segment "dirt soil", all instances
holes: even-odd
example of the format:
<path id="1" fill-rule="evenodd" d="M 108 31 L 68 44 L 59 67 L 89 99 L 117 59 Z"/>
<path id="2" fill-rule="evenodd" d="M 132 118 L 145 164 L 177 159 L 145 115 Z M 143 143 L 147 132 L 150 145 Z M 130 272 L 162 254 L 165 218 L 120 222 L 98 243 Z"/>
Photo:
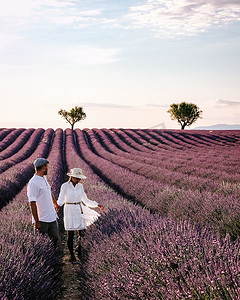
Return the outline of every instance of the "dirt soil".
<path id="1" fill-rule="evenodd" d="M 80 289 L 81 280 L 80 275 L 80 271 L 82 266 L 80 261 L 79 264 L 72 264 L 69 260 L 70 257 L 69 252 L 67 247 L 66 234 L 64 233 L 65 234 L 61 234 L 61 241 L 63 249 L 62 267 L 63 271 L 62 278 L 63 284 L 62 284 L 60 296 L 59 295 L 58 300 L 66 299 L 71 300 L 83 299 Z"/>

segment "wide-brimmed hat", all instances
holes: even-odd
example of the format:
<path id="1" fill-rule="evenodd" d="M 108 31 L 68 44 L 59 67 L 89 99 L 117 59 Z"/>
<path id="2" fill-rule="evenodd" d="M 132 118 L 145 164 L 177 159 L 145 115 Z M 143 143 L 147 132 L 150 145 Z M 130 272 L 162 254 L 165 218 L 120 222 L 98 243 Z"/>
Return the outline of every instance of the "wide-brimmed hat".
<path id="1" fill-rule="evenodd" d="M 86 179 L 87 177 L 83 175 L 82 170 L 83 169 L 77 168 L 73 168 L 73 170 L 72 168 L 68 174 L 67 172 L 67 175 L 73 177 L 82 179 Z"/>

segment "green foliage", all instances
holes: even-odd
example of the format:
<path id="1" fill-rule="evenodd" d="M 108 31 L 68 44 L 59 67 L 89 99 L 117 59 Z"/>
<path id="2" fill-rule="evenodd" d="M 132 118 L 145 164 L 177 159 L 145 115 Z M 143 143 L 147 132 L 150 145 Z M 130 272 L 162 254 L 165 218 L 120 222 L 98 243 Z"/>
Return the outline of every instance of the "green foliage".
<path id="1" fill-rule="evenodd" d="M 86 114 L 84 112 L 82 107 L 76 106 L 70 110 L 70 112 L 67 111 L 62 109 L 59 110 L 58 114 L 63 118 L 71 125 L 71 129 L 73 130 L 75 123 L 85 119 L 86 118 Z"/>
<path id="2" fill-rule="evenodd" d="M 201 118 L 202 111 L 195 105 L 196 104 L 183 102 L 179 104 L 176 104 L 174 103 L 170 105 L 170 109 L 167 112 L 171 114 L 171 119 L 173 120 L 177 120 L 177 122 L 181 125 L 181 129 L 183 129 L 187 126 L 189 126 L 196 122 L 198 118 Z"/>

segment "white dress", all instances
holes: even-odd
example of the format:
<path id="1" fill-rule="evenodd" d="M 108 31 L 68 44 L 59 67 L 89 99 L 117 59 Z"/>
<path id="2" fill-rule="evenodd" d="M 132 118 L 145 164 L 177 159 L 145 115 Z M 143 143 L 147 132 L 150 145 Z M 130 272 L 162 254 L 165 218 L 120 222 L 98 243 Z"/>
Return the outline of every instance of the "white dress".
<path id="1" fill-rule="evenodd" d="M 86 227 L 92 224 L 100 215 L 95 210 L 91 209 L 97 207 L 98 203 L 87 198 L 87 196 L 81 183 L 79 183 L 74 186 L 71 181 L 62 184 L 59 196 L 57 202 L 60 207 L 64 204 L 64 224 L 65 230 L 79 230 L 86 229 Z"/>

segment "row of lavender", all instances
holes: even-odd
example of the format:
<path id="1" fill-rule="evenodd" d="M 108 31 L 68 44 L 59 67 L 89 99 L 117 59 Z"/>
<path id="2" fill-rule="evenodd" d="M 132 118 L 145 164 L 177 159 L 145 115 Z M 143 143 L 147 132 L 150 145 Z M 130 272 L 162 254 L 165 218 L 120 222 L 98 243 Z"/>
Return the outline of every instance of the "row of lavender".
<path id="1" fill-rule="evenodd" d="M 30 143 L 26 143 L 24 147 L 14 155 L 10 157 L 4 161 L 1 161 L 2 165 L 6 162 L 10 167 L 1 173 L 0 184 L 0 208 L 7 204 L 23 187 L 28 181 L 30 179 L 33 172 L 33 161 L 35 157 L 42 156 L 47 156 L 54 132 L 54 129 L 49 129 L 44 132 L 44 129 L 37 130 L 34 135 L 34 139 L 29 139 Z M 42 136 L 41 140 L 39 143 L 40 137 Z M 26 151 L 29 153 L 26 155 Z"/>
<path id="2" fill-rule="evenodd" d="M 231 299 L 237 299 L 240 291 L 238 258 L 239 240 L 232 244 L 229 237 L 222 239 L 217 235 L 213 235 L 210 230 L 192 225 L 187 221 L 175 221 L 170 218 L 163 218 L 158 214 L 151 214 L 149 210 L 137 206 L 127 201 L 112 190 L 98 178 L 81 157 L 86 157 L 87 150 L 83 142 L 77 141 L 71 130 L 66 130 L 66 137 L 67 142 L 66 155 L 67 163 L 69 167 L 81 166 L 88 177 L 84 185 L 89 197 L 94 200 L 102 203 L 105 207 L 105 211 L 100 219 L 88 230 L 85 242 L 85 258 L 83 267 L 79 275 L 85 279 L 81 286 L 84 299 L 183 299 L 187 298 L 196 299 L 212 298 Z"/>
<path id="3" fill-rule="evenodd" d="M 233 159 L 234 165 L 234 171 L 230 174 L 222 171 L 221 166 L 218 161 L 218 166 L 220 171 L 214 172 L 216 183 L 208 179 L 206 175 L 202 176 L 202 172 L 199 172 L 198 175 L 189 175 L 184 177 L 182 173 L 177 169 L 177 164 L 185 165 L 185 156 L 189 159 L 191 152 L 189 149 L 183 158 L 178 157 L 178 163 L 176 160 L 177 152 L 173 153 L 169 151 L 160 154 L 158 153 L 158 158 L 153 152 L 154 157 L 145 159 L 143 149 L 140 156 L 138 151 L 131 149 L 127 152 L 120 149 L 100 130 L 85 130 L 84 133 L 92 147 L 93 151 L 97 154 L 117 164 L 130 169 L 134 172 L 147 177 L 153 179 L 183 188 L 193 188 L 206 189 L 208 186 L 214 190 L 219 189 L 219 183 L 221 186 L 223 180 L 233 183 L 234 182 L 239 182 L 240 178 L 240 174 L 237 167 L 238 163 L 240 162 L 238 156 L 232 158 L 229 153 L 229 148 L 225 153 L 225 157 L 224 162 L 228 161 L 229 165 Z M 210 168 L 209 164 L 206 164 L 206 160 L 204 160 L 205 170 Z M 164 162 L 168 161 L 167 167 L 161 159 L 164 154 Z M 119 141 L 117 144 L 123 146 L 123 142 Z M 199 159 L 201 153 L 198 150 L 197 155 Z M 240 150 L 240 146 L 239 144 L 238 151 Z M 224 156 L 224 151 L 221 152 Z M 206 150 L 205 148 L 204 153 L 205 155 Z M 231 156 L 232 154 L 234 151 L 231 151 Z M 229 158 L 227 160 L 227 154 Z M 196 152 L 194 152 L 195 156 Z"/>
<path id="4" fill-rule="evenodd" d="M 144 177 L 145 178 L 133 176 L 138 180 L 141 180 L 146 186 L 150 186 L 150 193 L 146 198 L 144 189 L 140 188 L 143 197 L 139 197 L 139 191 L 131 190 L 132 186 L 127 187 L 124 182 L 122 183 L 117 174 L 114 179 L 110 176 L 107 176 L 107 180 L 112 183 L 122 192 L 129 197 L 141 202 L 145 205 L 152 209 L 167 213 L 169 210 L 171 214 L 180 216 L 184 215 L 188 216 L 193 214 L 197 204 L 198 212 L 202 214 L 196 220 L 201 223 L 206 221 L 221 222 L 221 230 L 230 226 L 230 231 L 237 229 L 238 221 L 237 216 L 239 211 L 236 200 L 233 204 L 231 199 L 225 208 L 227 202 L 225 198 L 231 196 L 239 199 L 239 185 L 232 185 L 232 181 L 239 177 L 239 171 L 235 169 L 238 173 L 232 171 L 233 175 L 226 177 L 226 173 L 220 177 L 220 183 L 197 176 L 183 176 L 181 172 L 172 172 L 161 167 L 157 163 L 159 156 L 159 150 L 156 157 L 156 152 L 151 151 L 151 154 L 143 145 L 138 151 L 133 149 L 137 144 L 132 139 L 131 143 L 133 147 L 128 147 L 126 152 L 126 143 L 117 141 L 119 146 L 125 148 L 125 152 L 120 150 L 116 147 L 113 151 L 114 143 L 107 143 L 103 136 L 104 145 L 102 149 L 97 140 L 89 140 L 95 152 L 102 155 L 106 159 L 114 163 L 109 165 L 110 167 L 104 168 L 110 170 L 112 166 L 117 170 L 116 163 L 125 169 L 129 170 Z M 186 201 L 182 201 L 184 209 L 180 206 L 180 211 L 175 209 L 174 205 L 179 208 L 178 202 L 182 199 L 192 199 L 193 201 L 186 212 Z M 148 161 L 140 162 L 136 163 L 139 157 L 145 159 L 145 154 L 155 155 L 155 160 L 151 157 L 147 157 Z M 16 193 L 15 187 L 20 185 L 16 185 L 17 178 L 14 174 L 13 188 L 11 192 Z M 1 188 L 2 198 L 6 198 L 7 189 Z M 20 153 L 26 153 L 22 150 L 11 157 L 11 161 L 16 156 L 15 163 Z M 222 215 L 222 211 L 226 211 L 225 215 L 230 215 L 226 221 Z M 211 210 L 208 209 L 211 204 L 211 199 L 214 204 Z M 84 130 L 84 134 L 89 136 L 89 131 Z M 124 131 L 117 130 L 123 135 L 126 135 Z M 104 149 L 109 149 L 111 147 L 111 154 Z M 215 199 L 212 195 L 209 195 L 209 191 L 215 195 Z M 172 154 L 171 152 L 167 159 L 171 158 Z M 147 166 L 150 160 L 154 162 Z M 206 200 L 202 205 L 202 198 Z M 130 134 L 130 130 L 128 130 L 128 137 Z M 161 193 L 159 196 L 159 189 L 161 189 Z M 162 197 L 163 193 L 168 195 Z M 141 156 L 138 154 L 141 149 Z M 160 197 L 163 203 L 159 202 Z M 102 133 L 98 131 L 98 136 Z M 25 156 L 21 154 L 21 159 Z M 175 166 L 175 161 L 171 164 Z M 146 181 L 146 179 L 151 179 L 151 181 Z M 223 186 L 222 182 L 227 182 Z M 236 214 L 231 214 L 232 210 Z M 225 206 L 221 205 L 224 201 Z M 13 133 L 13 130 L 7 137 Z M 173 202 L 173 208 L 170 206 Z M 230 149 L 232 153 L 234 149 Z M 208 165 L 205 169 L 209 169 Z M 177 197 L 177 201 L 173 200 Z M 165 158 L 167 156 L 165 151 Z M 8 158 L 5 162 L 9 161 Z"/>
<path id="5" fill-rule="evenodd" d="M 118 130 L 116 133 L 111 130 L 103 130 L 99 131 L 93 130 L 99 136 L 101 141 L 110 139 L 110 145 L 108 148 L 109 142 L 104 142 L 104 148 L 116 154 L 116 147 L 118 152 L 121 151 L 120 157 L 121 156 L 132 159 L 134 154 L 134 161 L 148 164 L 148 165 L 160 168 L 158 174 L 159 175 L 167 176 L 168 172 L 171 177 L 181 176 L 181 181 L 177 180 L 176 184 L 182 182 L 183 175 L 200 177 L 209 179 L 209 182 L 221 178 L 222 180 L 220 183 L 228 184 L 230 178 L 234 184 L 239 182 L 239 171 L 236 175 L 236 167 L 239 163 L 239 144 L 235 144 L 230 150 L 225 147 L 205 147 L 202 151 L 195 148 L 176 151 L 174 148 L 162 149 L 161 145 L 157 147 L 157 151 L 148 151 L 143 143 L 141 145 L 128 137 Z M 104 134 L 106 138 L 102 138 Z M 138 154 L 140 150 L 141 155 Z M 167 181 L 170 180 L 168 176 Z"/>
<path id="6" fill-rule="evenodd" d="M 158 154 L 162 154 L 160 163 L 163 164 L 166 160 L 165 154 L 175 150 L 174 146 L 180 147 L 180 149 L 188 150 L 195 147 L 210 145 L 216 146 L 219 142 L 216 144 L 213 134 L 209 137 L 213 137 L 212 142 L 207 144 L 204 143 L 204 137 L 208 136 L 206 133 L 201 135 L 196 143 L 195 133 L 193 132 L 185 134 L 181 132 L 181 134 L 177 131 L 168 131 L 138 130 L 105 130 L 99 131 L 109 135 L 114 134 L 110 137 L 114 143 L 116 139 L 122 138 L 126 147 L 129 142 L 131 151 L 135 148 L 146 154 L 147 150 L 151 149 L 148 154 L 148 158 L 154 158 L 153 151 L 157 151 Z M 1 160 L 4 160 L 18 151 L 22 146 L 27 140 L 27 135 L 31 134 L 32 129 L 25 130 L 21 129 L 13 130 L 8 130 L 6 129 L 1 131 L 2 135 L 4 132 L 6 136 L 2 136 L 2 140 L 0 143 L 1 154 L 0 155 Z M 171 161 L 174 159 L 173 165 L 184 162 L 184 158 L 188 161 L 188 165 L 193 165 L 199 168 L 203 160 L 211 160 L 212 164 L 211 167 L 224 159 L 227 152 L 223 155 L 221 150 L 215 156 L 207 150 L 208 153 L 204 153 L 207 151 L 198 152 L 197 158 L 195 151 L 189 151 L 187 157 L 183 151 L 178 151 L 171 156 Z M 236 142 L 239 142 L 239 137 L 237 140 L 237 133 L 233 134 L 233 131 L 227 131 L 226 133 L 224 146 L 228 145 L 236 145 Z M 227 168 L 230 173 L 229 166 L 229 156 L 226 163 Z M 176 135 L 174 142 L 174 144 L 172 136 Z M 231 155 L 234 150 L 231 148 Z M 227 139 L 227 138 L 231 140 L 231 144 Z M 222 161 L 221 165 L 225 166 Z M 15 139 L 14 143 L 10 143 Z M 10 148 L 6 146 L 10 144 Z M 158 155 L 157 159 L 160 159 L 159 155 Z M 3 168 L 0 165 L 0 170 Z M 182 141 L 185 139 L 184 144 Z M 188 139 L 190 135 L 191 139 Z M 0 139 L 1 140 L 1 134 Z"/>
<path id="7" fill-rule="evenodd" d="M 239 233 L 239 217 L 240 213 L 239 198 L 239 185 L 233 185 L 222 186 L 215 183 L 209 183 L 199 179 L 199 186 L 196 181 L 191 185 L 191 181 L 187 182 L 187 179 L 183 179 L 183 184 L 179 177 L 179 184 L 175 183 L 171 185 L 166 181 L 157 180 L 159 177 L 157 168 L 155 170 L 137 162 L 133 159 L 128 161 L 124 156 L 124 160 L 109 152 L 107 154 L 103 147 L 101 148 L 97 140 L 90 140 L 88 132 L 88 139 L 86 139 L 86 130 L 82 131 L 77 129 L 76 133 L 81 151 L 84 158 L 89 164 L 106 182 L 112 186 L 123 195 L 145 206 L 154 211 L 158 212 L 163 216 L 170 216 L 176 219 L 190 219 L 196 223 L 202 225 L 206 225 L 224 234 L 228 231 L 234 239 Z M 182 188 L 184 181 L 191 188 Z M 200 184 L 205 184 L 205 188 L 200 189 Z M 149 174 L 146 174 L 146 169 L 153 178 L 148 178 Z M 119 165 L 120 161 L 124 163 L 124 167 Z M 140 156 L 145 154 L 138 152 Z M 210 185 L 211 189 L 207 189 Z M 215 190 L 213 193 L 213 186 Z"/>
<path id="8" fill-rule="evenodd" d="M 162 131 L 144 130 L 122 129 L 112 129 L 110 130 L 106 129 L 102 129 L 105 131 L 112 132 L 116 134 L 124 139 L 131 144 L 131 140 L 134 139 L 137 143 L 142 144 L 147 148 L 157 150 L 153 147 L 156 145 L 161 149 L 165 149 L 176 148 L 181 149 L 184 147 L 191 148 L 192 146 L 201 148 L 207 146 L 216 145 L 214 146 L 230 145 L 235 144 L 239 139 L 238 135 L 230 131 L 226 131 L 224 138 L 220 140 L 216 140 L 215 136 L 204 133 L 196 135 L 194 130 L 187 134 L 181 131 Z"/>
<path id="9" fill-rule="evenodd" d="M 26 195 L 26 182 L 30 179 L 34 172 L 32 163 L 39 156 L 47 157 L 51 162 L 51 166 L 49 178 L 53 185 L 53 192 L 57 195 L 63 179 L 62 161 L 63 135 L 62 129 L 55 132 L 51 129 L 47 130 L 40 129 L 34 131 L 28 142 L 25 140 L 26 145 L 28 144 L 30 156 L 26 155 L 26 147 L 24 147 L 12 157 L 19 158 L 19 164 L 16 158 L 16 164 L 1 174 L 1 203 L 5 204 L 12 200 L 7 206 L 3 207 L 0 213 L 0 267 L 1 271 L 0 276 L 0 299 L 55 299 L 59 292 L 61 284 L 61 248 L 55 250 L 51 242 L 48 238 L 38 234 L 34 234 L 31 222 L 31 216 Z M 9 147 L 13 148 L 14 143 Z M 21 193 L 16 193 L 21 189 Z M 26 156 L 24 160 L 24 152 Z"/>
<path id="10" fill-rule="evenodd" d="M 0 173 L 2 173 L 9 168 L 16 165 L 17 164 L 28 158 L 34 151 L 38 145 L 38 144 L 40 140 L 43 136 L 44 130 L 40 128 L 32 132 L 32 130 L 31 129 L 24 132 L 8 147 L 5 150 L 1 151 L 0 158 Z"/>
<path id="11" fill-rule="evenodd" d="M 186 162 L 190 165 L 196 167 L 201 168 L 202 163 L 204 162 L 217 169 L 225 166 L 231 173 L 231 165 L 238 157 L 238 164 L 239 162 L 238 155 L 232 156 L 238 153 L 240 144 L 239 138 L 234 138 L 233 142 L 229 146 L 233 146 L 228 152 L 228 144 L 226 143 L 217 146 L 214 142 L 207 145 L 202 143 L 200 148 L 197 143 L 188 144 L 188 142 L 182 143 L 180 139 L 176 139 L 174 144 L 167 141 L 168 148 L 165 148 L 167 144 L 162 145 L 158 138 L 162 139 L 163 133 L 162 131 L 155 135 L 155 141 L 158 141 L 157 145 L 151 145 L 151 149 L 148 148 L 150 147 L 149 138 L 150 132 L 141 131 L 140 135 L 132 130 L 103 130 L 105 134 L 110 135 L 111 140 L 119 145 L 119 139 L 120 141 L 120 145 L 124 147 L 122 142 L 131 146 L 130 149 L 128 146 L 127 152 L 132 151 L 132 147 L 139 151 L 143 152 L 144 157 L 154 158 L 160 159 L 161 164 L 170 160 L 173 166 L 176 167 L 180 163 Z M 175 146 L 178 146 L 180 150 L 184 151 L 176 151 Z M 221 165 L 216 166 L 219 162 Z M 225 162 L 225 157 L 228 160 Z M 222 152 L 223 148 L 225 152 Z M 240 133 L 238 133 L 239 137 Z"/>
<path id="12" fill-rule="evenodd" d="M 127 130 L 113 129 L 111 130 L 103 129 L 103 131 L 112 132 L 116 135 L 119 135 L 131 143 L 131 138 L 138 142 L 136 143 L 143 144 L 147 148 L 151 149 L 152 146 L 154 150 L 165 149 L 170 150 L 176 147 L 181 149 L 183 146 L 189 148 L 193 146 L 198 147 L 203 147 L 211 145 L 235 145 L 237 141 L 239 144 L 239 131 L 220 131 L 215 134 L 207 132 L 201 131 L 201 134 L 197 131 L 188 131 L 184 132 L 175 130 L 176 131 L 152 130 Z M 33 129 L 26 129 L 28 130 L 20 129 L 1 129 L 0 136 L 0 151 L 2 151 L 11 145 L 11 150 L 14 151 L 13 149 L 17 147 L 19 148 L 24 139 L 24 136 L 33 132 Z M 155 145 L 159 146 L 154 148 L 154 144 Z M 128 140 L 128 136 L 130 139 Z"/>
<path id="13" fill-rule="evenodd" d="M 50 153 L 51 165 L 49 179 L 52 184 L 55 195 L 57 196 L 64 172 L 62 165 L 65 169 L 77 166 L 82 167 L 87 174 L 86 189 L 89 197 L 102 203 L 106 208 L 104 215 L 89 231 L 85 242 L 86 252 L 84 274 L 87 280 L 83 283 L 82 290 L 86 298 L 93 299 L 120 299 L 124 298 L 139 299 L 163 298 L 164 299 L 217 297 L 237 299 L 239 291 L 239 270 L 238 257 L 239 241 L 231 244 L 229 238 L 221 239 L 217 236 L 213 236 L 208 229 L 191 225 L 186 221 L 174 221 L 170 218 L 161 218 L 159 214 L 152 214 L 148 211 L 128 202 L 108 188 L 92 171 L 79 156 L 84 157 L 87 161 L 92 160 L 94 169 L 99 172 L 99 165 L 95 164 L 99 156 L 94 154 L 89 150 L 82 132 L 78 132 L 76 137 L 70 129 L 66 131 L 66 165 L 62 143 L 62 131 L 58 129 L 55 133 L 54 144 Z M 102 164 L 106 164 L 108 168 L 112 167 L 106 159 L 102 159 Z M 122 172 L 118 165 L 112 172 Z M 99 173 L 110 182 L 105 173 Z M 19 201 L 16 197 L 11 205 Z M 19 206 L 21 210 L 24 205 L 20 202 Z M 16 224 L 22 224 L 17 219 Z M 133 178 L 128 176 L 129 181 Z M 8 205 L 6 209 L 12 207 Z M 21 284 L 18 288 L 19 292 Z"/>

